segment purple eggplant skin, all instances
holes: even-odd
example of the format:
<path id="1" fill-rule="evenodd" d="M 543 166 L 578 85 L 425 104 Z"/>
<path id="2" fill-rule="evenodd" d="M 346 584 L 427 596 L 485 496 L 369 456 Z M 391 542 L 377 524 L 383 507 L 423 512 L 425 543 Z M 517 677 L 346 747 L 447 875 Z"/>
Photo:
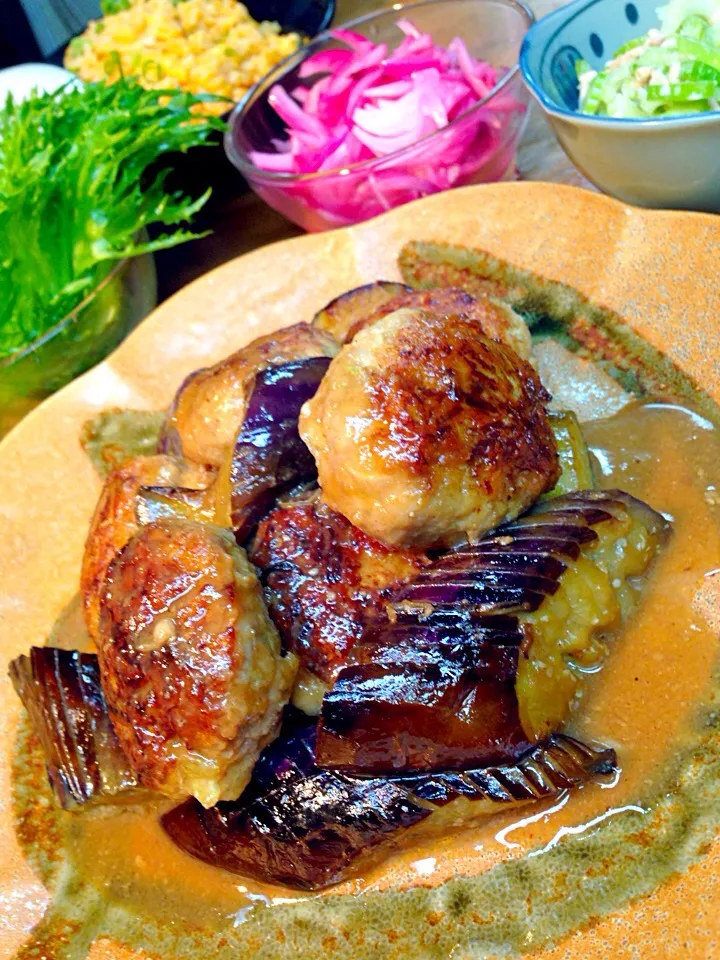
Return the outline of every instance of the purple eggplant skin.
<path id="1" fill-rule="evenodd" d="M 381 620 L 369 628 L 350 654 L 352 662 L 344 668 L 323 702 L 318 744 L 318 764 L 334 770 L 369 775 L 407 771 L 460 769 L 511 760 L 520 756 L 531 747 L 520 726 L 514 689 L 522 632 L 468 624 L 460 632 L 456 625 L 387 623 Z"/>
<path id="2" fill-rule="evenodd" d="M 298 433 L 298 419 L 302 405 L 313 397 L 331 361 L 329 357 L 315 357 L 267 368 L 256 375 L 244 422 L 235 441 L 230 468 L 231 500 L 231 523 L 239 544 L 245 543 L 254 528 L 269 511 L 279 495 L 292 487 L 317 478 L 315 460 Z"/>
<path id="3" fill-rule="evenodd" d="M 314 760 L 315 723 L 291 710 L 281 737 L 265 750 L 256 766 L 253 779 L 239 800 L 207 810 L 190 800 L 162 816 L 162 826 L 177 845 L 198 859 L 241 876 L 298 889 L 320 890 L 354 875 L 400 843 L 407 832 L 432 816 L 433 812 L 460 797 L 487 804 L 483 810 L 547 798 L 591 778 L 609 775 L 615 770 L 615 752 L 604 748 L 595 750 L 568 737 L 555 737 L 529 751 L 519 763 L 504 767 L 393 778 L 359 778 L 319 769 Z"/>
<path id="4" fill-rule="evenodd" d="M 385 306 L 403 295 L 411 295 L 415 292 L 411 287 L 398 282 L 379 280 L 348 291 L 333 299 L 313 317 L 312 324 L 329 333 L 341 343 L 348 343 L 358 330 L 368 322 L 372 322 L 392 311 Z"/>
<path id="5" fill-rule="evenodd" d="M 668 527 L 663 518 L 645 504 L 620 491 L 580 491 L 540 503 L 530 513 L 502 527 L 485 539 L 444 554 L 393 595 L 382 615 L 369 622 L 323 701 L 317 746 L 317 765 L 338 772 L 362 775 L 395 774 L 401 771 L 461 769 L 512 760 L 531 745 L 522 729 L 515 683 L 519 652 L 526 640 L 526 629 L 517 616 L 534 611 L 560 588 L 565 567 L 599 539 L 594 526 L 628 512 L 658 537 Z"/>
<path id="6" fill-rule="evenodd" d="M 354 780 L 314 768 L 315 721 L 304 718 L 299 727 L 282 736 L 262 754 L 249 787 L 237 802 L 220 804 L 206 811 L 192 800 L 163 815 L 162 825 L 174 842 L 191 855 L 236 874 L 301 889 L 320 889 L 339 881 L 348 867 L 369 848 L 428 817 L 430 811 L 410 798 L 406 791 L 388 782 Z"/>
<path id="7" fill-rule="evenodd" d="M 616 758 L 612 750 L 591 748 L 566 737 L 555 737 L 529 751 L 517 764 L 496 768 L 411 775 L 403 778 L 356 778 L 318 768 L 315 762 L 316 721 L 289 707 L 281 736 L 262 753 L 250 783 L 239 799 L 207 810 L 191 799 L 162 816 L 163 828 L 180 848 L 211 865 L 248 877 L 301 889 L 321 889 L 343 880 L 399 842 L 409 829 L 430 818 L 433 811 L 461 797 L 487 804 L 508 805 L 547 798 L 588 779 L 613 773 Z M 68 810 L 91 803 L 144 802 L 149 793 L 139 790 L 110 724 L 100 682 L 96 655 L 50 648 L 33 648 L 29 657 L 21 656 L 11 663 L 10 674 L 44 748 L 51 785 L 60 804 Z"/>
<path id="8" fill-rule="evenodd" d="M 47 647 L 32 647 L 29 656 L 21 656 L 10 662 L 9 675 L 27 710 L 34 730 L 43 748 L 50 785 L 60 805 L 69 811 L 88 804 L 125 802 L 138 799 L 138 784 L 112 727 L 101 687 L 97 657 L 93 654 Z"/>

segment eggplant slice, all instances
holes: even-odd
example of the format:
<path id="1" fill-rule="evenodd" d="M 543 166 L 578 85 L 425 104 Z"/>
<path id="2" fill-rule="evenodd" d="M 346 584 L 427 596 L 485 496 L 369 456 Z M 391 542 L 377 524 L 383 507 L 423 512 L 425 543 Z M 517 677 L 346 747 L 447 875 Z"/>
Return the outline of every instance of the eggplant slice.
<path id="1" fill-rule="evenodd" d="M 546 499 L 573 492 L 590 489 L 595 486 L 592 465 L 588 448 L 584 439 L 579 421 L 575 413 L 571 411 L 557 411 L 549 410 L 548 414 L 550 425 L 554 435 L 561 467 L 561 475 L 553 490 L 544 495 Z"/>
<path id="2" fill-rule="evenodd" d="M 246 877 L 308 890 L 322 889 L 347 878 L 388 853 L 414 826 L 413 837 L 447 831 L 448 827 L 519 804 L 546 799 L 586 781 L 611 775 L 615 769 L 615 754 L 611 749 L 590 747 L 569 737 L 557 735 L 528 751 L 517 763 L 482 769 L 394 778 L 358 778 L 320 769 L 315 764 L 315 723 L 289 710 L 284 733 L 260 757 L 252 781 L 239 800 L 206 810 L 191 800 L 163 815 L 162 825 L 174 842 L 188 853 L 212 865 Z"/>
<path id="3" fill-rule="evenodd" d="M 50 785 L 60 805 L 67 811 L 91 803 L 137 802 L 142 792 L 112 727 L 101 687 L 97 657 L 93 654 L 47 647 L 32 647 L 29 656 L 22 655 L 11 662 L 9 670 L 11 680 L 28 713 L 34 730 L 43 748 Z"/>
<path id="4" fill-rule="evenodd" d="M 543 502 L 523 517 L 498 529 L 492 536 L 443 555 L 394 595 L 383 615 L 369 623 L 323 702 L 317 749 L 318 766 L 363 775 L 404 771 L 460 769 L 511 760 L 563 725 L 580 688 L 583 670 L 599 668 L 607 651 L 606 637 L 630 611 L 636 590 L 632 580 L 646 572 L 667 529 L 665 520 L 648 506 L 620 491 L 580 491 Z"/>
<path id="5" fill-rule="evenodd" d="M 412 288 L 398 282 L 379 280 L 341 294 L 316 313 L 312 321 L 312 325 L 328 332 L 341 343 L 347 343 L 370 316 L 376 319 L 382 316 L 386 305 L 402 294 L 413 294 Z"/>
<path id="6" fill-rule="evenodd" d="M 329 357 L 316 357 L 264 369 L 256 375 L 245 419 L 235 442 L 230 469 L 231 501 L 231 522 L 239 545 L 244 542 L 258 523 L 271 509 L 278 495 L 293 486 L 316 478 L 317 470 L 314 459 L 298 433 L 298 419 L 302 405 L 313 397 L 330 363 Z"/>
<path id="7" fill-rule="evenodd" d="M 615 769 L 615 754 L 611 749 L 590 747 L 566 736 L 554 736 L 528 752 L 515 764 L 483 769 L 388 778 L 352 777 L 318 768 L 315 762 L 316 722 L 289 707 L 281 737 L 264 750 L 254 770 L 253 778 L 239 800 L 206 810 L 195 800 L 187 801 L 164 815 L 162 825 L 176 844 L 190 854 L 210 864 L 244 876 L 304 889 L 320 889 L 336 883 L 382 856 L 414 826 L 423 822 L 422 832 L 443 832 L 451 825 L 514 805 L 550 798 L 585 781 L 610 775 Z M 32 648 L 31 653 L 13 660 L 9 671 L 45 752 L 50 782 L 60 805 L 69 810 L 93 803 L 142 802 L 151 794 L 139 788 L 110 723 L 100 684 L 96 655 L 50 648 Z M 473 802 L 471 807 L 452 805 L 462 799 Z"/>

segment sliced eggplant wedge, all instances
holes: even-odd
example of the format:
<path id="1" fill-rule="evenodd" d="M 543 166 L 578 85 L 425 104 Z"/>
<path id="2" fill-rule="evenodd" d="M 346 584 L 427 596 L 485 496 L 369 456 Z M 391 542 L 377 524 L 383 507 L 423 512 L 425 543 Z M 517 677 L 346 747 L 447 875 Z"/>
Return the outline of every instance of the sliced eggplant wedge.
<path id="1" fill-rule="evenodd" d="M 306 323 L 297 323 L 256 339 L 212 366 L 194 371 L 181 384 L 167 412 L 159 437 L 159 451 L 221 469 L 230 458 L 235 438 L 246 414 L 249 397 L 257 373 L 270 367 L 320 356 L 334 357 L 341 347 L 329 334 Z"/>
<path id="2" fill-rule="evenodd" d="M 590 456 L 577 416 L 571 411 L 548 411 L 548 416 L 555 439 L 562 473 L 553 490 L 543 496 L 547 499 L 569 493 L 593 488 L 595 484 Z"/>
<path id="3" fill-rule="evenodd" d="M 278 495 L 295 485 L 317 478 L 315 460 L 298 433 L 298 420 L 302 405 L 314 396 L 330 363 L 329 357 L 315 357 L 264 369 L 256 375 L 245 418 L 234 445 L 230 469 L 230 512 L 232 526 L 239 544 L 244 542 L 258 523 L 271 509 Z"/>
<path id="4" fill-rule="evenodd" d="M 555 736 L 525 753 L 516 763 L 498 767 L 394 778 L 357 778 L 317 768 L 314 757 L 315 723 L 290 714 L 283 735 L 262 754 L 250 784 L 239 800 L 207 810 L 190 800 L 162 816 L 163 827 L 176 844 L 196 858 L 239 875 L 286 886 L 311 890 L 323 889 L 357 873 L 384 856 L 412 830 L 412 840 L 463 825 L 473 819 L 516 805 L 549 798 L 590 779 L 612 775 L 616 760 L 612 749 L 595 749 L 569 737 Z"/>
<path id="5" fill-rule="evenodd" d="M 312 321 L 313 325 L 328 332 L 341 343 L 345 343 L 351 337 L 355 327 L 364 322 L 369 315 L 373 314 L 400 294 L 412 292 L 411 288 L 402 283 L 380 280 L 359 287 L 340 295 L 315 314 Z"/>
<path id="6" fill-rule="evenodd" d="M 11 662 L 9 671 L 12 682 L 26 709 L 44 751 L 50 784 L 59 804 L 69 811 L 87 804 L 138 802 L 143 794 L 118 741 L 108 716 L 106 703 L 101 689 L 97 657 L 93 654 L 47 647 L 32 647 L 29 656 L 20 656 Z"/>
<path id="7" fill-rule="evenodd" d="M 463 629 L 430 621 L 420 624 L 378 622 L 378 626 L 370 627 L 350 655 L 350 664 L 342 670 L 332 690 L 324 696 L 318 745 L 318 764 L 334 769 L 367 775 L 399 771 L 459 769 L 515 759 L 532 745 L 521 728 L 515 690 L 521 634 L 517 628 L 464 625 Z"/>
<path id="8" fill-rule="evenodd" d="M 287 648 L 299 656 L 301 666 L 323 683 L 321 698 L 311 704 L 314 714 L 319 713 L 323 694 L 345 662 L 348 652 L 362 634 L 366 621 L 384 608 L 384 604 L 400 586 L 408 582 L 430 561 L 425 554 L 391 549 L 369 537 L 324 503 L 317 488 L 283 497 L 261 523 L 249 549 L 249 559 L 260 571 L 268 610 Z"/>
<path id="9" fill-rule="evenodd" d="M 551 499 L 477 543 L 446 553 L 395 594 L 382 616 L 369 623 L 323 702 L 317 748 L 318 766 L 361 775 L 467 767 L 512 759 L 565 724 L 579 692 L 584 671 L 600 667 L 607 652 L 606 635 L 618 627 L 631 608 L 637 590 L 632 581 L 646 571 L 667 531 L 667 522 L 648 506 L 620 491 L 582 491 Z"/>

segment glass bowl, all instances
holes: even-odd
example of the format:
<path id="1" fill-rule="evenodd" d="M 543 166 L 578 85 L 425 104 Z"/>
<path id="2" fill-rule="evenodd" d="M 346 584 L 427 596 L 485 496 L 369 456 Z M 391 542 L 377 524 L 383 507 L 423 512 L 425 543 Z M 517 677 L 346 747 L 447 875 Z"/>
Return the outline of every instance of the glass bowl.
<path id="1" fill-rule="evenodd" d="M 522 0 L 427 0 L 411 4 L 396 3 L 391 9 L 367 15 L 343 25 L 378 43 L 385 42 L 392 50 L 404 39 L 396 21 L 406 18 L 444 47 L 458 36 L 464 40 L 471 55 L 506 71 L 489 94 L 445 127 L 394 153 L 336 170 L 302 175 L 262 171 L 249 158 L 253 151 L 273 152 L 273 140 L 285 135 L 285 126 L 267 101 L 270 89 L 278 83 L 289 92 L 302 83 L 297 74 L 304 59 L 319 51 L 342 46 L 327 32 L 283 61 L 250 91 L 232 112 L 224 142 L 228 157 L 264 201 L 306 230 L 314 232 L 366 220 L 396 206 L 449 187 L 506 179 L 514 175 L 515 150 L 526 123 L 529 95 L 516 66 L 521 43 L 534 18 Z M 457 144 L 462 144 L 463 159 L 481 156 L 482 163 L 459 163 Z M 425 177 L 430 162 L 433 170 L 432 182 Z"/>
<path id="2" fill-rule="evenodd" d="M 157 285 L 154 261 L 150 254 L 119 261 L 99 284 L 71 313 L 36 340 L 0 362 L 0 437 L 41 401 L 108 355 L 137 323 L 153 309 L 157 301 Z"/>

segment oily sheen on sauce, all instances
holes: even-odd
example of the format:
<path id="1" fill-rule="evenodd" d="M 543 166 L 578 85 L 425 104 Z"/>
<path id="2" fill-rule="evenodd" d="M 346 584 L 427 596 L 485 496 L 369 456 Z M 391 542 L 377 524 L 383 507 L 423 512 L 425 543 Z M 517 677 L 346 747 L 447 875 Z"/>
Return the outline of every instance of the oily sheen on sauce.
<path id="1" fill-rule="evenodd" d="M 319 896 L 441 882 L 458 874 L 476 874 L 501 861 L 551 846 L 565 833 L 590 829 L 603 818 L 630 816 L 642 811 L 684 743 L 691 741 L 698 708 L 707 694 L 718 651 L 717 626 L 707 622 L 695 594 L 720 566 L 720 432 L 708 421 L 686 407 L 636 401 L 609 419 L 584 423 L 584 434 L 595 456 L 602 487 L 618 487 L 646 501 L 674 520 L 674 536 L 651 572 L 638 609 L 613 646 L 604 671 L 588 678 L 584 700 L 571 733 L 616 747 L 622 770 L 614 784 L 590 784 L 554 802 L 497 815 L 441 839 L 410 845 L 364 876 Z M 103 898 L 160 921 L 184 920 L 217 930 L 245 921 L 257 907 L 299 897 L 292 891 L 249 882 L 195 861 L 176 848 L 159 828 L 157 808 L 141 812 L 119 809 L 105 816 L 89 815 L 72 816 L 68 819 L 70 856 L 79 880 L 103 891 Z M 77 645 L 77 618 L 71 613 L 51 642 Z"/>

